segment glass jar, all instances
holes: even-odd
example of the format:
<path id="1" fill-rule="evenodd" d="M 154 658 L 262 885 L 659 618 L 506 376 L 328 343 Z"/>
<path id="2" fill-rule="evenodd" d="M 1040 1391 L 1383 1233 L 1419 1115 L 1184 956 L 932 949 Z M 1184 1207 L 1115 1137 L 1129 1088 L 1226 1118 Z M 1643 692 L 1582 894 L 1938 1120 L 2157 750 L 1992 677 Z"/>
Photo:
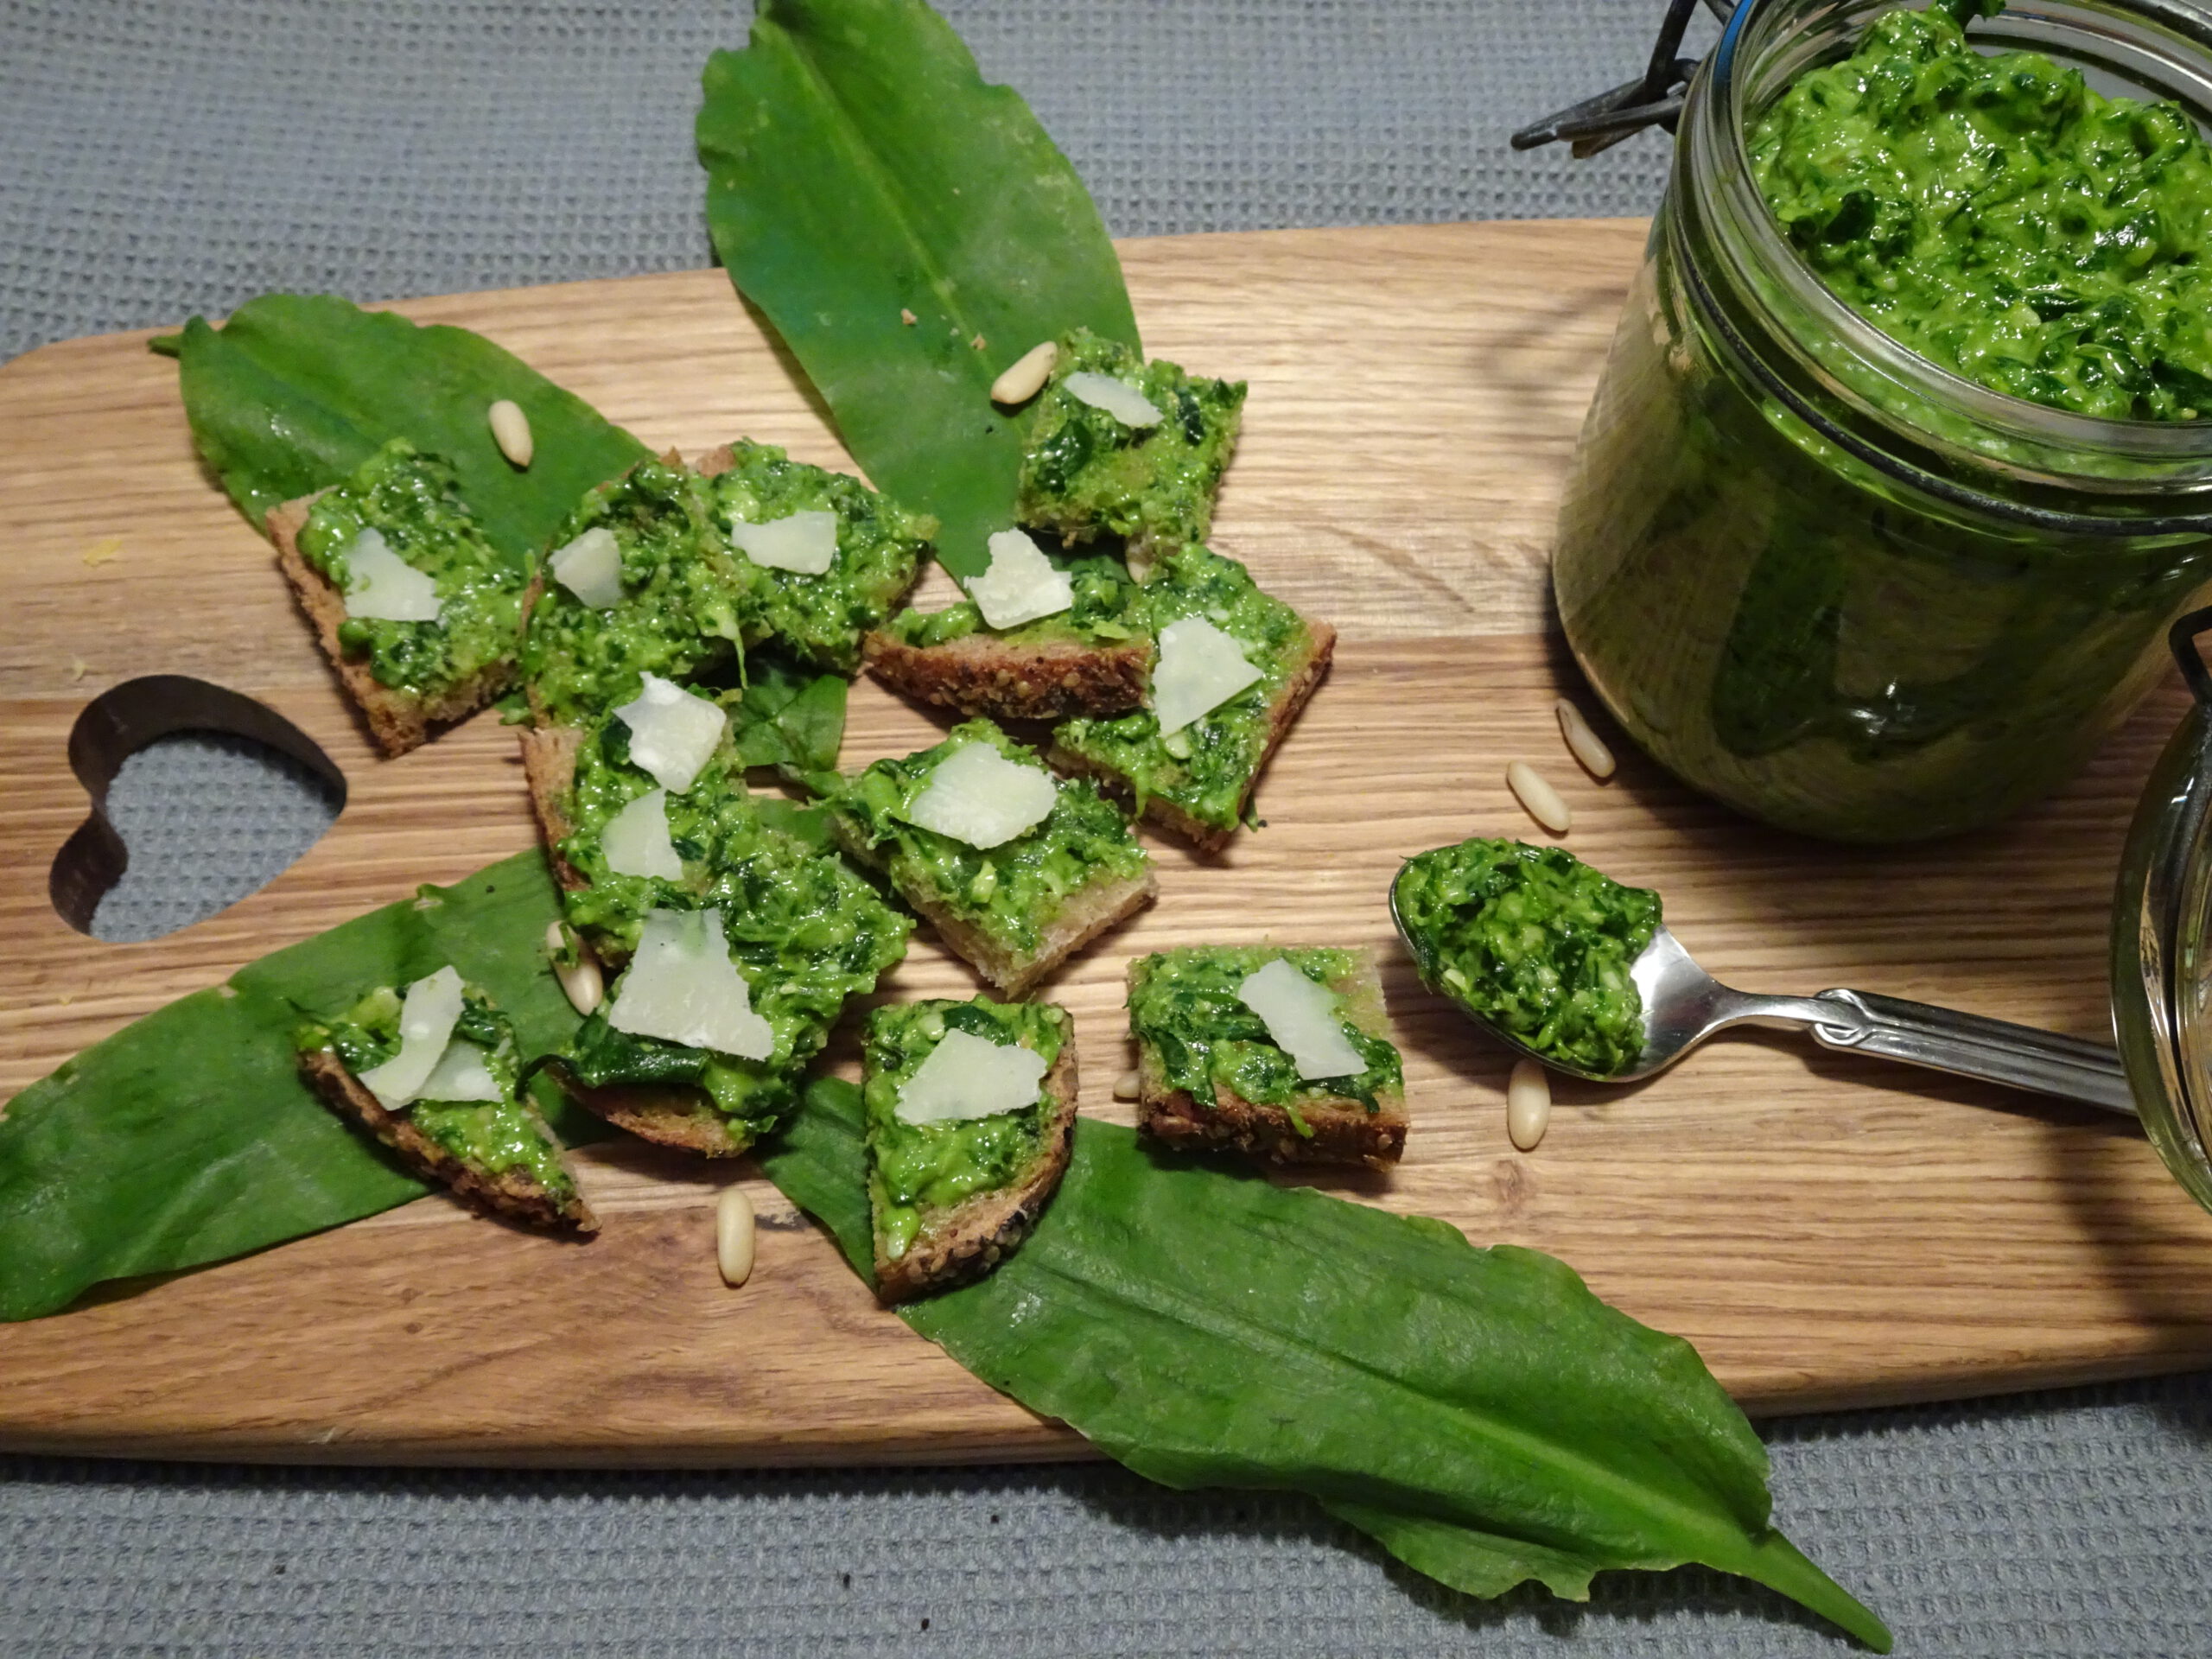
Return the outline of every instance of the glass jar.
<path id="1" fill-rule="evenodd" d="M 1795 253 L 1758 192 L 1744 141 L 1750 121 L 1807 67 L 1846 54 L 1882 3 L 1743 0 L 1688 92 L 1669 184 L 1583 432 L 1562 508 L 1553 582 L 1566 638 L 1599 696 L 1637 743 L 1688 784 L 1753 817 L 1809 835 L 1868 843 L 1948 835 L 1999 820 L 2070 776 L 2163 671 L 2164 629 L 2212 588 L 2212 423 L 2103 421 L 1990 391 L 1921 359 L 1844 305 Z M 1973 38 L 2089 66 L 2099 89 L 2212 109 L 2212 23 L 2164 0 L 2016 0 Z"/>

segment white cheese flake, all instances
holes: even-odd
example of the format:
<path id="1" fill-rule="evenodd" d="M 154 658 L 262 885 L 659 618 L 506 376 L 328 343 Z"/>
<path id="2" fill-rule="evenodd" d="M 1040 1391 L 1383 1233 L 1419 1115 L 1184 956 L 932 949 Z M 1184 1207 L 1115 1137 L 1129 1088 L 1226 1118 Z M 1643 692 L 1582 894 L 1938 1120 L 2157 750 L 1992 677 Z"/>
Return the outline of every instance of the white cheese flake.
<path id="1" fill-rule="evenodd" d="M 668 791 L 658 788 L 630 802 L 605 825 L 600 842 L 609 868 L 617 874 L 681 880 L 684 873 L 682 862 L 672 844 L 667 812 Z"/>
<path id="2" fill-rule="evenodd" d="M 1134 386 L 1121 379 L 1088 371 L 1079 371 L 1070 373 L 1063 383 L 1067 391 L 1079 401 L 1106 412 L 1124 425 L 1135 429 L 1157 425 L 1164 419 L 1160 410 Z"/>
<path id="3" fill-rule="evenodd" d="M 828 510 L 805 510 L 758 524 L 733 518 L 730 526 L 733 543 L 756 563 L 799 574 L 818 575 L 829 572 L 836 557 L 839 522 L 836 512 Z"/>
<path id="4" fill-rule="evenodd" d="M 360 1075 L 359 1079 L 388 1111 L 400 1111 L 423 1096 L 423 1086 L 443 1054 L 463 1008 L 462 982 L 457 969 L 449 965 L 411 983 L 404 993 L 400 1020 L 401 1049 L 391 1058 Z"/>
<path id="5" fill-rule="evenodd" d="M 499 1103 L 506 1096 L 486 1064 L 486 1052 L 480 1046 L 457 1037 L 450 1039 L 423 1084 L 418 1099 L 450 1103 Z"/>
<path id="6" fill-rule="evenodd" d="M 766 1020 L 753 1010 L 748 986 L 731 957 L 719 910 L 685 912 L 656 909 L 646 912 L 638 948 L 618 986 L 606 1018 L 616 1030 L 752 1059 L 766 1059 L 773 1052 L 773 1033 Z"/>
<path id="7" fill-rule="evenodd" d="M 380 531 L 372 526 L 362 529 L 343 553 L 347 572 L 343 601 L 349 619 L 423 622 L 436 622 L 442 609 L 434 579 L 409 564 L 394 551 Z"/>
<path id="8" fill-rule="evenodd" d="M 1042 766 L 1010 760 L 988 741 L 976 741 L 963 745 L 934 767 L 925 785 L 902 813 L 908 822 L 985 851 L 1028 831 L 1050 815 L 1057 800 L 1058 783 Z"/>
<path id="9" fill-rule="evenodd" d="M 552 575 L 588 608 L 598 610 L 609 609 L 622 600 L 620 547 L 612 531 L 605 526 L 593 526 L 552 554 L 548 564 Z"/>
<path id="10" fill-rule="evenodd" d="M 1073 600 L 1071 581 L 1067 573 L 1052 566 L 1035 541 L 1024 531 L 1015 529 L 996 531 L 988 538 L 990 563 L 985 572 L 966 582 L 967 591 L 991 629 L 1005 629 L 1071 609 Z"/>
<path id="11" fill-rule="evenodd" d="M 904 1122 L 926 1124 L 984 1117 L 1026 1109 L 1037 1102 L 1048 1065 L 1043 1056 L 1020 1044 L 998 1044 L 965 1031 L 950 1030 L 899 1089 L 894 1115 Z"/>
<path id="12" fill-rule="evenodd" d="M 1176 733 L 1263 677 L 1262 671 L 1247 660 L 1236 640 L 1203 618 L 1185 618 L 1167 625 L 1158 635 L 1158 658 L 1150 679 L 1154 708 L 1162 737 Z"/>
<path id="13" fill-rule="evenodd" d="M 1291 1057 L 1302 1080 L 1355 1077 L 1366 1070 L 1366 1063 L 1344 1034 L 1335 992 L 1311 979 L 1286 958 L 1276 957 L 1245 978 L 1237 989 L 1241 1000 L 1264 1021 L 1274 1041 Z"/>
<path id="14" fill-rule="evenodd" d="M 687 792 L 719 747 L 728 724 L 727 714 L 716 704 L 649 672 L 644 674 L 641 696 L 614 711 L 631 730 L 630 758 L 671 794 Z"/>

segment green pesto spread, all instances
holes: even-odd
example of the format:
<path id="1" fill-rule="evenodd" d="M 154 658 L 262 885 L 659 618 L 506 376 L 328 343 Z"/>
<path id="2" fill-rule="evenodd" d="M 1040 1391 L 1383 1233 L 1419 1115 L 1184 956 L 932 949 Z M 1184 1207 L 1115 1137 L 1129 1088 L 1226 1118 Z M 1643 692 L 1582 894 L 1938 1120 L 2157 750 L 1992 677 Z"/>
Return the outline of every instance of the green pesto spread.
<path id="1" fill-rule="evenodd" d="M 685 1084 L 700 1087 L 735 1125 L 758 1135 L 795 1105 L 798 1070 L 823 1046 L 848 997 L 872 990 L 879 976 L 902 957 L 912 925 L 843 861 L 765 822 L 762 804 L 747 789 L 740 760 L 726 747 L 683 794 L 666 798 L 671 840 L 684 870 L 682 880 L 621 874 L 609 869 L 601 842 L 607 823 L 626 805 L 659 785 L 629 758 L 627 726 L 610 715 L 588 730 L 580 748 L 568 811 L 573 829 L 557 850 L 590 884 L 563 899 L 568 920 L 604 959 L 627 960 L 650 909 L 717 909 L 754 1008 L 771 1026 L 775 1048 L 764 1061 L 716 1054 L 616 1031 L 597 1013 L 582 1027 L 564 1064 L 586 1085 Z"/>
<path id="2" fill-rule="evenodd" d="M 802 512 L 830 511 L 837 516 L 836 554 L 830 569 L 817 575 L 756 564 L 731 543 L 729 556 L 757 575 L 745 626 L 745 644 L 777 641 L 807 661 L 850 674 L 858 666 L 861 633 L 880 626 L 915 581 L 938 527 L 932 516 L 909 512 L 848 475 L 789 460 L 781 448 L 742 441 L 732 445 L 733 466 L 708 480 L 716 528 L 726 537 L 733 523 L 764 524 Z"/>
<path id="3" fill-rule="evenodd" d="M 1052 1106 L 1043 1091 L 1028 1109 L 978 1118 L 918 1124 L 906 1122 L 896 1115 L 899 1092 L 949 1030 L 958 1030 L 997 1045 L 1018 1044 L 1034 1051 L 1051 1066 L 1058 1058 L 1071 1023 L 1065 1012 L 1047 1003 L 1001 1004 L 980 997 L 969 1001 L 932 1001 L 880 1006 L 869 1014 L 864 1052 L 864 1092 L 870 1160 L 869 1191 L 880 1249 L 886 1261 L 902 1257 L 935 1213 L 1018 1181 L 1035 1160 Z"/>
<path id="4" fill-rule="evenodd" d="M 1423 980 L 1536 1052 L 1585 1072 L 1606 1076 L 1628 1067 L 1644 1048 L 1642 1002 L 1630 970 L 1662 923 L 1659 894 L 1615 882 L 1560 848 L 1536 848 L 1515 841 L 1474 838 L 1408 860 L 1392 888 L 1395 905 Z"/>
<path id="5" fill-rule="evenodd" d="M 2106 419 L 2188 420 L 2212 410 L 2212 276 L 2203 257 L 2212 237 L 2212 151 L 2179 105 L 2106 98 L 2088 87 L 2080 71 L 2027 51 L 1983 56 L 1968 47 L 1953 0 L 1924 11 L 1892 10 L 1874 19 L 1849 58 L 1808 70 L 1753 124 L 1747 142 L 1759 188 L 1793 245 L 1838 296 L 1916 353 L 1993 391 Z"/>
<path id="6" fill-rule="evenodd" d="M 1134 550 L 1147 551 L 1204 540 L 1210 530 L 1214 494 L 1234 448 L 1247 385 L 1192 376 L 1171 362 L 1145 360 L 1127 346 L 1079 328 L 1062 340 L 1051 379 L 1036 403 L 1021 470 L 1016 512 L 1021 523 L 1058 532 L 1066 541 L 1088 541 L 1103 532 L 1126 538 Z M 1100 373 L 1134 387 L 1163 416 L 1156 425 L 1134 427 L 1075 397 L 1065 383 L 1075 372 Z"/>
<path id="7" fill-rule="evenodd" d="M 1154 796 L 1171 803 L 1203 824 L 1224 830 L 1235 828 L 1269 749 L 1274 702 L 1309 657 L 1313 639 L 1304 620 L 1288 606 L 1258 589 L 1243 564 L 1192 544 L 1161 557 L 1145 588 L 1145 608 L 1155 632 L 1184 617 L 1203 617 L 1235 639 L 1262 678 L 1178 732 L 1163 738 L 1149 708 L 1112 718 L 1083 717 L 1064 722 L 1054 734 L 1058 747 L 1125 779 L 1141 810 Z"/>
<path id="8" fill-rule="evenodd" d="M 979 632 L 1013 645 L 1068 643 L 1112 645 L 1149 637 L 1153 630 L 1145 607 L 1145 590 L 1131 575 L 1122 558 L 1103 554 L 1067 554 L 1046 549 L 1046 559 L 1070 575 L 1072 601 L 1069 610 L 1003 630 L 989 630 L 976 604 L 965 601 L 928 613 L 908 608 L 892 620 L 885 631 L 901 644 L 918 648 L 941 645 Z"/>
<path id="9" fill-rule="evenodd" d="M 551 543 L 522 652 L 522 668 L 543 716 L 556 724 L 583 724 L 593 715 L 635 699 L 645 671 L 682 683 L 717 666 L 735 652 L 761 580 L 760 567 L 735 562 L 712 523 L 708 482 L 687 468 L 649 459 L 620 477 L 591 489 Z M 592 609 L 551 575 L 550 556 L 599 526 L 610 531 L 620 549 L 621 601 L 606 609 Z"/>
<path id="10" fill-rule="evenodd" d="M 1203 1106 L 1216 1106 L 1217 1085 L 1253 1103 L 1283 1108 L 1301 1135 L 1312 1134 L 1299 1110 L 1300 1104 L 1342 1098 L 1359 1101 L 1371 1112 L 1379 1109 L 1378 1095 L 1402 1089 L 1402 1059 L 1392 1044 L 1346 1017 L 1339 1019 L 1343 1034 L 1367 1064 L 1356 1077 L 1303 1080 L 1292 1057 L 1273 1040 L 1265 1020 L 1242 1001 L 1238 988 L 1249 976 L 1275 958 L 1287 960 L 1308 979 L 1344 995 L 1359 978 L 1365 964 L 1358 953 L 1343 949 L 1252 947 L 1184 947 L 1147 957 L 1132 964 L 1128 1002 L 1132 1033 L 1169 1089 L 1185 1091 Z"/>
<path id="11" fill-rule="evenodd" d="M 448 464 L 397 438 L 370 457 L 351 477 L 317 497 L 296 539 L 302 558 L 343 594 L 350 581 L 346 554 L 365 530 L 375 529 L 395 556 L 434 582 L 440 604 L 435 621 L 408 621 L 349 617 L 338 629 L 339 645 L 350 658 L 365 658 L 378 683 L 425 701 L 513 661 L 528 572 L 521 562 L 499 551 L 482 533 L 461 497 L 456 474 Z"/>
<path id="12" fill-rule="evenodd" d="M 551 1133 L 519 1091 L 518 1056 L 509 1021 L 475 986 L 464 986 L 463 1009 L 452 1035 L 485 1050 L 485 1065 L 505 1096 L 500 1102 L 444 1102 L 419 1098 L 400 1113 L 439 1147 L 486 1176 L 520 1168 L 556 1198 L 573 1198 L 575 1189 Z M 357 1078 L 398 1053 L 403 995 L 397 988 L 382 987 L 370 992 L 335 1020 L 304 1025 L 296 1035 L 296 1045 L 302 1053 L 330 1048 Z"/>
<path id="13" fill-rule="evenodd" d="M 912 902 L 932 904 L 955 914 L 1001 950 L 1016 956 L 1032 955 L 1071 899 L 1094 882 L 1141 880 L 1151 864 L 1121 810 L 1085 780 L 1059 781 L 1051 812 L 1033 828 L 986 850 L 907 821 L 905 814 L 941 763 L 969 743 L 988 743 L 1009 760 L 1045 770 L 1034 752 L 1014 741 L 987 718 L 956 725 L 944 742 L 906 758 L 878 760 L 853 779 L 832 806 L 849 843 L 882 867 L 894 887 Z"/>

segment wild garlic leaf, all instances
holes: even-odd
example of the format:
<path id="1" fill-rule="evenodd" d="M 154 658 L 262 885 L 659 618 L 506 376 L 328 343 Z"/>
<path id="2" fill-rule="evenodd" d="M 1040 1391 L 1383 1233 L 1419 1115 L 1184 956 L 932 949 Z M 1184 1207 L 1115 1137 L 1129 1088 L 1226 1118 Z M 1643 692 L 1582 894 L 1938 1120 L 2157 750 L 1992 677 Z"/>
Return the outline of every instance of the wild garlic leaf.
<path id="1" fill-rule="evenodd" d="M 1079 178 L 1013 89 L 985 84 L 958 35 L 920 0 L 764 0 L 745 50 L 716 52 L 707 65 L 696 144 L 708 175 L 707 216 L 713 243 L 738 289 L 769 317 L 830 410 L 849 452 L 876 487 L 941 519 L 938 555 L 957 577 L 978 575 L 988 565 L 984 538 L 1012 523 L 1025 419 L 989 402 L 991 383 L 1016 358 L 1078 325 L 1137 346 L 1137 329 L 1111 243 Z"/>

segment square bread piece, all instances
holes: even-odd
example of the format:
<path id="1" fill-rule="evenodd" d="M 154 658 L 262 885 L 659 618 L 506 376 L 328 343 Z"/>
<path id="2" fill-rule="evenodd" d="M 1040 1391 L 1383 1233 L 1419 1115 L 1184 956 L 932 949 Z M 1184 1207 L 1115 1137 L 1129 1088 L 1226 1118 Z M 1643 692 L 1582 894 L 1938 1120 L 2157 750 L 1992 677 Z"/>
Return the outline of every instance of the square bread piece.
<path id="1" fill-rule="evenodd" d="M 985 719 L 956 726 L 943 743 L 901 760 L 880 760 L 852 780 L 832 804 L 832 828 L 838 843 L 857 861 L 882 873 L 902 898 L 937 929 L 942 940 L 1007 996 L 1020 998 L 1084 944 L 1153 899 L 1158 888 L 1150 861 L 1122 810 L 1086 781 L 1056 779 L 1034 754 Z"/>
<path id="2" fill-rule="evenodd" d="M 982 1277 L 1020 1245 L 1049 1201 L 1067 1164 L 1078 1090 L 1072 1018 L 1065 1008 L 1048 1003 L 999 1003 L 980 997 L 967 1002 L 940 1000 L 879 1007 L 870 1014 L 864 1048 L 864 1095 L 877 1293 L 887 1305 Z M 946 1050 L 948 1039 L 965 1045 L 964 1053 Z"/>
<path id="3" fill-rule="evenodd" d="M 1390 1040 L 1376 963 L 1370 950 L 1265 946 L 1183 947 L 1136 959 L 1129 964 L 1128 1000 L 1132 1034 L 1139 1047 L 1140 1128 L 1179 1149 L 1233 1149 L 1263 1163 L 1359 1164 L 1384 1168 L 1399 1160 L 1408 1128 L 1401 1060 Z M 1275 1036 L 1274 1025 L 1243 1001 L 1239 990 L 1252 976 L 1277 960 L 1285 961 L 1324 995 L 1306 997 L 1367 1064 L 1362 1072 L 1308 1081 Z"/>
<path id="4" fill-rule="evenodd" d="M 1033 407 L 1015 509 L 1020 524 L 1056 533 L 1067 545 L 1109 536 L 1125 538 L 1132 569 L 1141 571 L 1156 555 L 1208 536 L 1215 494 L 1235 447 L 1247 385 L 1193 376 L 1164 359 L 1147 361 L 1128 346 L 1080 328 L 1061 340 L 1052 375 Z"/>
<path id="5" fill-rule="evenodd" d="M 1070 719 L 1056 729 L 1048 759 L 1064 772 L 1092 778 L 1141 803 L 1143 814 L 1209 851 L 1219 851 L 1235 836 L 1262 772 L 1330 665 L 1336 632 L 1328 624 L 1306 619 L 1259 588 L 1242 563 L 1192 544 L 1160 559 L 1144 590 L 1160 645 L 1149 679 L 1147 706 L 1119 717 Z M 1184 623 L 1217 653 L 1231 646 L 1256 674 L 1251 682 L 1173 731 L 1162 734 L 1159 715 L 1160 686 L 1175 668 L 1182 637 Z"/>
<path id="6" fill-rule="evenodd" d="M 463 719 L 503 692 L 513 678 L 527 571 L 524 560 L 501 553 L 484 535 L 466 505 L 450 466 L 393 439 L 338 486 L 271 508 L 264 521 L 279 563 L 332 665 L 386 756 L 403 754 L 424 741 L 431 730 Z M 373 594 L 390 610 L 394 598 L 435 603 L 435 617 L 417 620 L 355 614 L 347 603 L 350 587 L 355 608 L 370 609 Z"/>

